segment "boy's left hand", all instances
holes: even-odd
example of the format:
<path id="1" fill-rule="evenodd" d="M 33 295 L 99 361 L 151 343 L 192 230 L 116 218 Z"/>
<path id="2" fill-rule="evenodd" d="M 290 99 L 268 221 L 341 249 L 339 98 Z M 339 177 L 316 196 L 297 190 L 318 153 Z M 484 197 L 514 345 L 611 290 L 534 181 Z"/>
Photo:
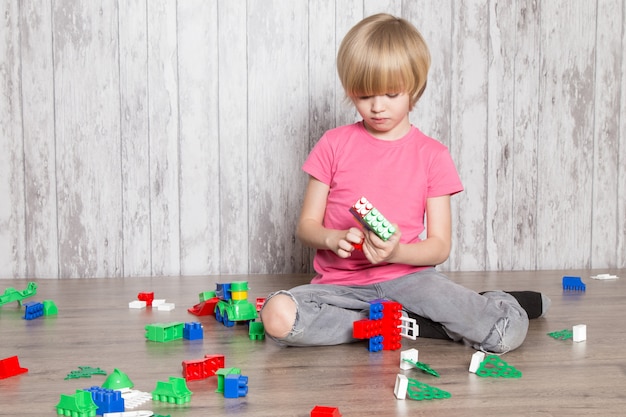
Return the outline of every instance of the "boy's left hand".
<path id="1" fill-rule="evenodd" d="M 401 233 L 397 225 L 393 224 L 397 231 L 386 241 L 384 241 L 378 237 L 373 231 L 367 231 L 362 247 L 363 253 L 372 264 L 377 264 L 383 262 L 389 262 L 395 253 L 399 245 Z"/>

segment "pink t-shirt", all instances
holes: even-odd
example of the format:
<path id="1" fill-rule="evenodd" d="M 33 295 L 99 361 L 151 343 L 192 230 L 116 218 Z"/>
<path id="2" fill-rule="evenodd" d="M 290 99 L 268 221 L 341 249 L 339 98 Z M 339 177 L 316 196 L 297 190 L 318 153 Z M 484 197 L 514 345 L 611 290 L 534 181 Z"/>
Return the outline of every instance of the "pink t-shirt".
<path id="1" fill-rule="evenodd" d="M 305 172 L 330 187 L 323 223 L 325 227 L 342 230 L 359 225 L 349 211 L 350 207 L 360 198 L 364 196 L 392 223 L 397 223 L 402 233 L 401 242 L 412 243 L 420 240 L 419 236 L 424 230 L 425 207 L 427 198 L 453 194 L 464 190 L 447 147 L 413 127 L 404 137 L 394 141 L 386 141 L 375 138 L 359 122 L 327 131 L 314 147 L 303 166 Z M 366 285 L 393 279 L 424 268 L 401 264 L 384 263 L 373 265 L 367 260 L 361 251 L 355 250 L 349 258 L 342 259 L 329 250 L 317 250 L 314 260 L 314 268 L 318 274 L 311 282 L 319 284 Z"/>

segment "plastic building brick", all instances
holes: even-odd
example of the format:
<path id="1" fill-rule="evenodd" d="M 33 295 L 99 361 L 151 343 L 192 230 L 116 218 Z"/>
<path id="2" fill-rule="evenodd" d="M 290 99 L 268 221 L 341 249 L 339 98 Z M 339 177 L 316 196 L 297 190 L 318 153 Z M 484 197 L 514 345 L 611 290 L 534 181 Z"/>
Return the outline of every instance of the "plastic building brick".
<path id="1" fill-rule="evenodd" d="M 95 368 L 87 366 L 78 366 L 79 370 L 72 371 L 64 378 L 65 380 L 83 378 L 91 378 L 92 375 L 107 375 L 106 371 L 99 368 Z"/>
<path id="2" fill-rule="evenodd" d="M 248 377 L 246 376 L 235 374 L 230 374 L 225 376 L 224 383 L 224 398 L 232 398 L 245 397 L 248 392 Z"/>
<path id="3" fill-rule="evenodd" d="M 266 300 L 266 298 L 257 297 L 255 305 L 257 313 L 259 313 L 261 310 Z"/>
<path id="4" fill-rule="evenodd" d="M 190 322 L 184 324 L 183 333 L 183 339 L 194 340 L 203 339 L 203 329 L 201 323 L 197 322 Z"/>
<path id="5" fill-rule="evenodd" d="M 120 369 L 115 368 L 113 372 L 107 377 L 105 381 L 102 385 L 103 388 L 114 389 L 119 390 L 129 388 L 127 389 L 134 387 L 134 384 L 127 375 L 119 370 Z"/>
<path id="6" fill-rule="evenodd" d="M 565 340 L 573 338 L 573 331 L 568 329 L 564 329 L 562 330 L 548 333 L 548 337 L 549 336 L 555 339 Z"/>
<path id="7" fill-rule="evenodd" d="M 353 337 L 359 339 L 367 339 L 373 337 L 382 333 L 382 321 L 378 320 L 363 319 L 353 322 Z"/>
<path id="8" fill-rule="evenodd" d="M 157 323 L 145 326 L 146 331 L 145 336 L 149 340 L 157 342 L 167 342 L 183 338 L 183 328 L 184 324 L 181 322 L 174 322 L 170 323 Z"/>
<path id="9" fill-rule="evenodd" d="M 586 325 L 582 324 L 578 324 L 580 325 L 575 325 L 572 330 L 573 336 L 573 341 L 576 342 L 581 342 L 586 340 Z"/>
<path id="10" fill-rule="evenodd" d="M 29 282 L 26 289 L 22 291 L 18 291 L 11 287 L 6 288 L 4 294 L 0 296 L 0 306 L 12 302 L 17 301 L 20 307 L 22 304 L 22 300 L 29 297 L 36 295 L 37 285 L 35 282 Z"/>
<path id="11" fill-rule="evenodd" d="M 485 357 L 486 356 L 484 352 L 478 351 L 472 355 L 472 356 L 469 368 L 469 372 L 474 373 L 476 373 L 480 366 L 480 364 L 484 361 Z"/>
<path id="12" fill-rule="evenodd" d="M 369 319 L 364 319 L 353 322 L 353 338 L 357 338 L 369 339 L 368 350 L 371 352 L 376 352 L 382 350 L 396 350 L 401 348 L 402 305 L 398 303 L 384 300 L 375 300 L 370 302 Z"/>
<path id="13" fill-rule="evenodd" d="M 190 402 L 192 392 L 187 387 L 186 382 L 184 378 L 170 377 L 168 382 L 158 381 L 155 390 L 152 391 L 152 400 L 165 402 L 178 405 Z"/>
<path id="14" fill-rule="evenodd" d="M 173 303 L 166 303 L 164 302 L 157 305 L 153 302 L 153 306 L 156 306 L 158 311 L 171 311 L 175 309 L 175 304 Z"/>
<path id="15" fill-rule="evenodd" d="M 103 417 L 154 417 L 159 416 L 152 413 L 154 412 L 147 410 L 138 410 L 136 411 L 119 412 L 105 413 L 104 412 Z"/>
<path id="16" fill-rule="evenodd" d="M 564 276 L 562 279 L 563 290 L 570 291 L 586 291 L 586 285 L 582 281 L 580 277 L 568 276 Z"/>
<path id="17" fill-rule="evenodd" d="M 476 372 L 476 375 L 483 377 L 491 377 L 514 378 L 521 378 L 522 372 L 507 363 L 499 357 L 495 355 L 487 355 Z"/>
<path id="18" fill-rule="evenodd" d="M 219 299 L 215 309 L 215 316 L 217 321 L 223 323 L 226 327 L 230 327 L 234 326 L 235 322 L 249 322 L 255 320 L 258 316 L 255 305 L 251 303 L 247 300 L 248 290 L 247 282 L 243 281 L 238 281 L 225 284 L 217 284 L 216 293 Z"/>
<path id="19" fill-rule="evenodd" d="M 619 278 L 618 276 L 605 273 L 606 274 L 600 274 L 593 276 L 590 277 L 590 278 L 598 280 L 614 280 Z"/>
<path id="20" fill-rule="evenodd" d="M 42 303 L 38 302 L 28 302 L 23 304 L 25 308 L 24 316 L 23 318 L 27 320 L 32 320 L 39 317 L 42 317 L 44 313 L 44 307 Z"/>
<path id="21" fill-rule="evenodd" d="M 334 407 L 322 406 L 317 405 L 311 410 L 310 417 L 342 417 L 340 413 L 338 408 Z"/>
<path id="22" fill-rule="evenodd" d="M 134 390 L 127 388 L 125 388 L 120 390 L 123 399 L 125 404 L 125 409 L 132 409 L 152 400 L 152 394 L 150 393 Z"/>
<path id="23" fill-rule="evenodd" d="M 146 302 L 146 306 L 152 306 L 152 303 L 154 299 L 154 292 L 140 292 L 136 298 L 140 301 L 144 301 Z"/>
<path id="24" fill-rule="evenodd" d="M 242 371 L 238 368 L 222 368 L 218 370 L 215 373 L 218 378 L 218 382 L 217 386 L 216 393 L 223 393 L 225 386 L 225 377 L 229 375 L 240 375 Z"/>
<path id="25" fill-rule="evenodd" d="M 188 361 L 183 361 L 182 364 L 183 369 L 182 373 L 186 381 L 205 379 L 209 377 L 214 376 L 219 369 L 224 368 L 225 360 L 224 355 L 205 355 L 204 359 Z"/>
<path id="26" fill-rule="evenodd" d="M 129 303 L 129 309 L 142 309 L 146 308 L 147 304 L 146 301 L 135 300 L 130 302 Z"/>
<path id="27" fill-rule="evenodd" d="M 403 316 L 399 319 L 401 320 L 401 325 L 399 326 L 400 330 L 400 336 L 408 338 L 412 340 L 416 340 L 419 333 L 419 326 L 414 318 L 407 317 Z"/>
<path id="28" fill-rule="evenodd" d="M 384 345 L 383 343 L 384 337 L 380 335 L 369 338 L 368 346 L 368 350 L 371 352 L 376 352 L 384 350 Z"/>
<path id="29" fill-rule="evenodd" d="M 418 359 L 419 353 L 417 349 L 412 348 L 408 350 L 402 351 L 400 357 L 400 369 L 405 370 L 411 369 L 413 367 L 411 363 L 417 363 Z"/>
<path id="30" fill-rule="evenodd" d="M 249 336 L 250 340 L 264 340 L 265 338 L 264 324 L 261 322 L 254 321 L 249 323 Z"/>
<path id="31" fill-rule="evenodd" d="M 77 390 L 74 395 L 69 395 L 61 394 L 59 403 L 56 406 L 57 414 L 65 416 L 78 417 L 92 417 L 96 416 L 97 407 L 92 398 L 91 393 L 83 390 Z"/>
<path id="32" fill-rule="evenodd" d="M 56 305 L 53 300 L 44 300 L 43 302 L 44 312 L 44 316 L 47 316 L 54 315 L 58 314 L 58 309 Z"/>
<path id="33" fill-rule="evenodd" d="M 451 397 L 451 394 L 448 392 L 421 382 L 414 379 L 408 378 L 407 395 L 412 399 L 420 401 L 422 400 L 441 399 L 446 399 Z"/>
<path id="34" fill-rule="evenodd" d="M 28 372 L 28 368 L 22 368 L 19 363 L 19 360 L 18 356 L 12 356 L 0 360 L 0 379 L 4 379 L 7 378 Z"/>
<path id="35" fill-rule="evenodd" d="M 124 411 L 124 399 L 123 399 L 120 391 L 103 388 L 97 386 L 93 386 L 84 390 L 90 393 L 94 402 L 98 408 L 96 414 L 101 415 L 107 413 Z"/>
<path id="36" fill-rule="evenodd" d="M 372 203 L 368 201 L 366 197 L 361 197 L 350 209 L 350 211 L 360 224 L 373 232 L 384 241 L 388 240 L 396 231 L 394 226 L 374 207 Z"/>
<path id="37" fill-rule="evenodd" d="M 406 399 L 406 395 L 408 390 L 408 379 L 405 375 L 399 374 L 397 374 L 396 381 L 394 388 L 394 395 L 395 395 L 397 399 L 401 399 L 402 400 Z"/>

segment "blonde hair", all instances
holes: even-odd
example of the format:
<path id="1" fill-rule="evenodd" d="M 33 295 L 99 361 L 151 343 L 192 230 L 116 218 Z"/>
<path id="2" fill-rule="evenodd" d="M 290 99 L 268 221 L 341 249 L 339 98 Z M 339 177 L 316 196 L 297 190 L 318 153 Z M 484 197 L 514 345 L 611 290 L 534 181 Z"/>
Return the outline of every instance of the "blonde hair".
<path id="1" fill-rule="evenodd" d="M 349 31 L 341 43 L 337 57 L 337 67 L 339 78 L 348 97 L 381 95 L 389 93 L 407 93 L 410 98 L 410 108 L 414 106 L 426 88 L 428 71 L 430 66 L 430 55 L 427 45 L 418 30 L 409 21 L 386 14 L 376 14 L 362 20 Z"/>

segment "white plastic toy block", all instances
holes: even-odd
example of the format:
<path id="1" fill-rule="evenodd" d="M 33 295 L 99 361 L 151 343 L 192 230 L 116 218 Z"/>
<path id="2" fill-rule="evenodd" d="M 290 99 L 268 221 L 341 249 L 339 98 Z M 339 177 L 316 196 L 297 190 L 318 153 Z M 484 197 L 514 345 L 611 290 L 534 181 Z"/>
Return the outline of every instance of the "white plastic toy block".
<path id="1" fill-rule="evenodd" d="M 157 306 L 158 311 L 171 311 L 175 309 L 175 304 L 173 303 L 162 303 Z"/>
<path id="2" fill-rule="evenodd" d="M 408 378 L 405 376 L 401 374 L 397 374 L 396 382 L 395 385 L 394 389 L 394 393 L 397 399 L 401 399 L 402 400 L 406 399 L 406 396 L 408 388 Z"/>
<path id="3" fill-rule="evenodd" d="M 619 278 L 615 275 L 605 274 L 597 274 L 599 275 L 591 276 L 592 279 L 601 280 L 612 280 L 617 279 Z"/>
<path id="4" fill-rule="evenodd" d="M 573 326 L 573 341 L 576 342 L 581 342 L 586 340 L 586 325 L 582 324 L 577 325 Z"/>
<path id="5" fill-rule="evenodd" d="M 400 368 L 403 370 L 413 369 L 413 365 L 405 361 L 405 359 L 410 360 L 413 362 L 417 363 L 418 361 L 418 350 L 413 348 L 413 349 L 406 350 L 401 352 L 400 363 Z"/>
<path id="6" fill-rule="evenodd" d="M 129 302 L 129 308 L 132 309 L 142 309 L 146 308 L 147 303 L 144 301 L 134 300 L 136 301 L 133 301 Z"/>
<path id="7" fill-rule="evenodd" d="M 151 411 L 147 410 L 140 410 L 136 411 L 122 412 L 104 413 L 102 417 L 149 417 L 154 415 L 155 414 Z"/>
<path id="8" fill-rule="evenodd" d="M 154 307 L 158 307 L 158 306 L 163 304 L 167 301 L 164 299 L 154 299 L 152 302 L 152 306 Z"/>
<path id="9" fill-rule="evenodd" d="M 399 327 L 400 329 L 400 336 L 408 338 L 412 340 L 416 340 L 416 339 L 419 334 L 419 327 L 416 322 L 416 320 L 405 316 L 400 317 L 401 323 Z"/>
<path id="10" fill-rule="evenodd" d="M 135 408 L 144 403 L 152 400 L 152 394 L 128 388 L 124 388 L 119 390 L 124 401 L 125 409 L 131 409 Z"/>
<path id="11" fill-rule="evenodd" d="M 476 351 L 472 356 L 469 368 L 469 372 L 474 373 L 476 373 L 482 362 L 483 362 L 485 358 L 485 354 L 484 352 Z"/>

